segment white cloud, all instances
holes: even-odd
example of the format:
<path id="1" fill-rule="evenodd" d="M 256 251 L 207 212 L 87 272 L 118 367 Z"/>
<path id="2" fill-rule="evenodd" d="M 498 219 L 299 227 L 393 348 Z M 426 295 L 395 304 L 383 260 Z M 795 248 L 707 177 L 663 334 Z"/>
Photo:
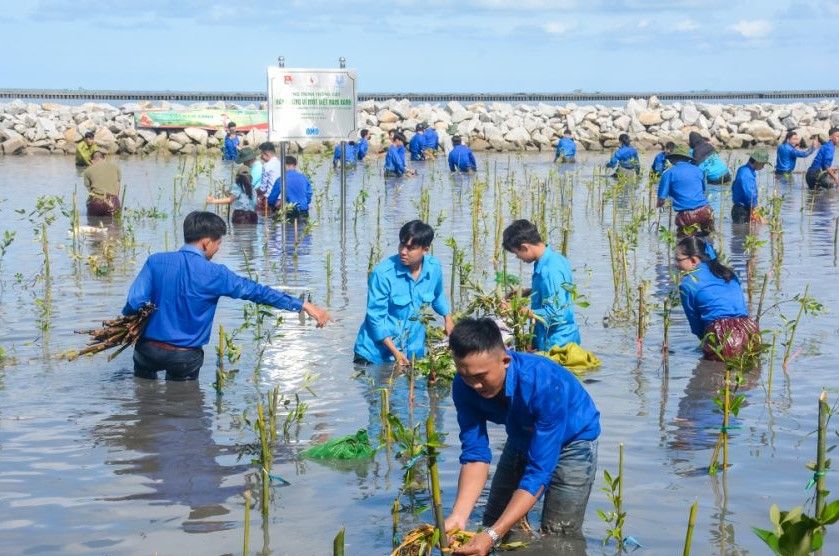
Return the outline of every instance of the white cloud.
<path id="1" fill-rule="evenodd" d="M 647 19 L 643 19 L 638 22 L 637 27 L 637 28 L 642 29 L 648 28 L 650 25 L 650 21 Z"/>
<path id="2" fill-rule="evenodd" d="M 568 32 L 576 27 L 576 22 L 572 21 L 563 22 L 557 21 L 552 21 L 546 23 L 542 25 L 543 30 L 549 34 L 560 35 L 564 34 Z"/>
<path id="3" fill-rule="evenodd" d="M 758 19 L 760 20 L 741 20 L 731 27 L 731 29 L 748 39 L 753 39 L 762 38 L 768 35 L 772 31 L 773 27 L 772 23 L 766 20 Z"/>
<path id="4" fill-rule="evenodd" d="M 691 19 L 686 19 L 678 21 L 674 26 L 674 29 L 679 32 L 687 32 L 695 30 L 699 28 L 699 26 L 696 22 Z"/>

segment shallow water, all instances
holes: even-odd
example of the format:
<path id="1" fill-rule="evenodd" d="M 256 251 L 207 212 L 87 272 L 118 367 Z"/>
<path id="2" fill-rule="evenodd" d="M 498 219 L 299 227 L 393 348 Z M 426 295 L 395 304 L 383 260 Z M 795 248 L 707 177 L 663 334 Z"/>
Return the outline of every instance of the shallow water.
<path id="1" fill-rule="evenodd" d="M 391 539 L 391 505 L 401 482 L 401 463 L 382 450 L 372 462 L 332 465 L 298 459 L 298 453 L 314 441 L 368 427 L 372 439 L 379 434 L 379 389 L 392 374 L 389 368 L 358 369 L 352 365 L 352 343 L 364 313 L 368 259 L 377 242 L 377 203 L 381 201 L 380 248 L 383 257 L 395 252 L 398 226 L 417 215 L 421 188 L 430 191 L 430 219 L 438 231 L 433 253 L 443 261 L 448 289 L 452 251 L 441 240 L 454 236 L 478 269 L 472 274 L 490 286 L 494 245 L 494 180 L 501 181 L 505 224 L 512 209 L 525 218 L 533 213 L 528 180 L 544 180 L 553 167 L 547 155 L 481 155 L 479 179 L 488 180 L 475 255 L 471 251 L 473 178 L 450 178 L 442 159 L 421 164 L 417 178 L 383 182 L 376 159 L 349 174 L 346 232 L 342 235 L 338 179 L 323 160 L 307 160 L 318 195 L 310 229 L 272 223 L 233 228 L 215 259 L 242 273 L 250 266 L 268 284 L 310 292 L 314 302 L 328 304 L 337 322 L 322 330 L 287 313 L 255 373 L 259 350 L 249 329 L 238 334 L 243 357 L 231 366 L 240 370 L 218 398 L 213 388 L 217 325 L 232 331 L 242 323 L 244 302 L 222 299 L 199 383 L 158 383 L 133 379 L 130 349 L 109 363 L 103 355 L 67 363 L 56 356 L 82 345 L 86 338 L 72 333 L 118 314 L 130 283 L 149 252 L 179 247 L 181 219 L 191 209 L 201 209 L 211 183 L 206 173 L 184 195 L 179 215 L 173 216 L 173 180 L 185 163 L 173 157 L 121 159 L 128 207 L 157 207 L 166 218 L 135 218 L 83 236 L 78 264 L 73 264 L 69 219 L 61 214 L 49 227 L 52 314 L 47 320 L 35 300 L 44 298 L 41 246 L 27 217 L 39 195 L 70 196 L 82 183 L 69 158 L 0 157 L 0 229 L 18 232 L 1 262 L 0 343 L 8 358 L 0 371 L 0 551 L 4 554 L 225 554 L 242 552 L 244 490 L 259 492 L 255 468 L 241 450 L 256 439 L 241 415 L 254 416 L 257 397 L 275 386 L 309 404 L 301 424 L 276 448 L 273 472 L 291 483 L 273 487 L 269 520 L 262 522 L 257 506 L 252 512 L 250 549 L 276 554 L 329 554 L 334 533 L 346 526 L 347 554 L 389 554 Z M 680 308 L 674 311 L 669 371 L 661 363 L 662 318 L 659 309 L 652 313 L 641 358 L 636 355 L 634 322 L 603 326 L 614 300 L 607 229 L 625 229 L 633 196 L 626 193 L 600 205 L 609 181 L 591 179 L 603 156 L 584 154 L 578 164 L 550 177 L 547 220 L 552 244 L 561 243 L 560 205 L 573 207 L 568 250 L 579 290 L 592 304 L 577 310 L 584 344 L 604 361 L 584 379 L 602 414 L 599 469 L 617 470 L 618 443 L 625 443 L 625 532 L 641 543 L 645 554 L 673 554 L 681 549 L 690 504 L 700 502 L 693 547 L 696 554 L 767 553 L 751 526 L 769 527 L 768 506 L 794 507 L 811 497 L 805 464 L 815 458 L 816 397 L 823 386 L 834 390 L 837 291 L 833 239 L 837 194 L 803 192 L 800 176 L 783 189 L 783 266 L 769 281 L 765 307 L 804 291 L 806 284 L 829 313 L 802 319 L 787 377 L 775 362 L 771 401 L 767 402 L 768 365 L 749 376 L 744 387 L 747 400 L 730 438 L 730 470 L 711 478 L 706 472 L 721 419 L 712 401 L 720 381 L 720 367 L 703 361 Z M 430 406 L 450 440 L 440 464 L 444 506 L 452 506 L 458 470 L 457 424 L 447 389 L 416 384 L 414 408 L 409 408 L 406 377 L 394 378 L 391 409 L 405 421 L 422 422 Z M 638 279 L 650 280 L 651 303 L 660 303 L 669 287 L 668 255 L 652 221 L 641 225 L 634 262 Z M 720 248 L 743 276 L 745 269 L 744 232 L 729 225 L 730 193 L 717 189 L 714 202 L 724 215 Z M 588 554 L 614 553 L 614 547 L 600 548 L 605 529 L 595 510 L 608 510 L 600 473 L 589 503 L 585 529 Z M 580 554 L 585 549 L 538 541 L 519 554 Z M 760 323 L 765 330 L 780 327 L 780 312 L 794 318 L 795 303 L 772 310 Z M 87 257 L 115 253 L 111 271 L 95 277 Z M 773 268 L 769 241 L 755 255 L 759 276 Z M 405 510 L 402 531 L 431 517 L 429 511 L 415 517 Z M 761 175 L 762 199 L 776 184 L 770 175 Z M 491 428 L 495 455 L 503 443 L 503 429 Z M 839 545 L 839 532 L 828 532 L 826 554 Z M 231 170 L 218 163 L 211 173 L 222 182 Z M 306 373 L 317 373 L 312 394 L 303 389 Z M 510 261 L 509 270 L 527 279 L 530 270 Z M 510 199 L 508 184 L 521 193 L 518 203 Z M 759 239 L 768 239 L 768 225 L 759 227 Z M 370 196 L 362 204 L 358 192 L 363 186 Z M 482 499 L 472 517 L 479 523 Z"/>

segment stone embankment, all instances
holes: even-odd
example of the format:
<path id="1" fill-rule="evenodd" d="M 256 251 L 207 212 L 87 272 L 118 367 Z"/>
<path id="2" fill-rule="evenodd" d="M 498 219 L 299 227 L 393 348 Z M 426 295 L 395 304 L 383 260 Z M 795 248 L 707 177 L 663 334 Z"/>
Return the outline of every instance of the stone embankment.
<path id="1" fill-rule="evenodd" d="M 721 148 L 746 148 L 756 145 L 775 146 L 789 129 L 797 129 L 805 139 L 817 134 L 825 138 L 829 127 L 839 126 L 839 104 L 833 100 L 813 103 L 767 104 L 660 103 L 655 96 L 648 99 L 630 99 L 624 106 L 523 104 L 493 103 L 462 104 L 453 101 L 444 105 L 412 104 L 407 100 L 367 101 L 359 103 L 358 124 L 371 131 L 371 151 L 383 150 L 387 144 L 387 131 L 401 127 L 410 136 L 417 123 L 426 122 L 438 130 L 445 147 L 453 134 L 460 134 L 475 151 L 546 151 L 552 149 L 564 129 L 569 127 L 582 150 L 599 151 L 615 147 L 620 133 L 628 133 L 639 148 L 655 148 L 665 141 L 686 142 L 689 131 L 699 131 Z M 223 131 L 194 128 L 167 131 L 136 128 L 133 113 L 150 109 L 185 110 L 192 108 L 236 109 L 240 106 L 223 104 L 180 106 L 167 103 L 126 104 L 120 107 L 104 104 L 63 105 L 54 103 L 37 104 L 15 101 L 0 105 L 0 151 L 4 154 L 71 154 L 86 131 L 94 131 L 97 145 L 111 153 L 132 154 L 159 150 L 171 153 L 189 154 L 218 148 L 223 139 Z M 319 152 L 332 145 L 316 141 L 303 144 L 292 144 L 290 151 Z M 267 139 L 266 131 L 253 130 L 244 135 L 244 143 L 255 145 Z"/>

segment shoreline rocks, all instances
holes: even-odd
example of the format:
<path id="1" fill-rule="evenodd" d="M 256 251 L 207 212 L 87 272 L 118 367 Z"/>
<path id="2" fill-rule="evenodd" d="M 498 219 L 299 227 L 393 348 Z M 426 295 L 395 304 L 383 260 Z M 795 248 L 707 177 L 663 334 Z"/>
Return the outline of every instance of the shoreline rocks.
<path id="1" fill-rule="evenodd" d="M 622 106 L 563 104 L 462 103 L 454 101 L 443 104 L 412 104 L 405 99 L 359 102 L 358 107 L 358 126 L 370 130 L 370 152 L 382 152 L 387 146 L 387 131 L 402 127 L 409 139 L 416 125 L 424 121 L 438 130 L 444 148 L 451 147 L 451 135 L 458 134 L 476 151 L 552 151 L 565 128 L 571 130 L 581 150 L 600 151 L 615 148 L 620 133 L 629 133 L 638 149 L 654 149 L 666 141 L 686 143 L 690 131 L 699 131 L 720 148 L 747 148 L 757 145 L 776 146 L 789 129 L 796 129 L 805 139 L 817 134 L 824 138 L 831 126 L 839 126 L 839 102 L 830 100 L 811 103 L 769 104 L 720 104 L 691 102 L 661 103 L 655 96 L 648 99 L 630 99 Z M 166 110 L 211 109 L 256 109 L 265 107 L 199 103 L 187 106 L 168 103 L 131 103 L 120 106 L 100 103 L 90 103 L 74 106 L 51 103 L 36 104 L 16 100 L 0 106 L 0 154 L 72 154 L 85 132 L 92 131 L 100 148 L 111 154 L 135 154 L 163 150 L 173 153 L 189 154 L 218 148 L 223 143 L 224 131 L 195 128 L 160 130 L 135 128 L 133 112 L 157 108 Z M 333 142 L 314 141 L 289 144 L 289 152 L 330 152 Z M 243 144 L 254 146 L 267 140 L 266 130 L 252 130 L 243 134 Z"/>

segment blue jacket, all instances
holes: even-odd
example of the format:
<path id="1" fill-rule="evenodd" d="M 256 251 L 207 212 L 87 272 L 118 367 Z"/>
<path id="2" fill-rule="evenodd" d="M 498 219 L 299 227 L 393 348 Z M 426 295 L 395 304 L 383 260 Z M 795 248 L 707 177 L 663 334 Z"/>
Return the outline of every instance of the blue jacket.
<path id="1" fill-rule="evenodd" d="M 651 167 L 652 171 L 660 175 L 665 171 L 667 163 L 666 157 L 667 153 L 661 150 L 656 156 Z"/>
<path id="2" fill-rule="evenodd" d="M 301 172 L 295 169 L 286 170 L 286 190 L 285 203 L 290 204 L 294 203 L 298 210 L 304 211 L 308 211 L 310 206 L 313 193 L 311 185 L 307 177 Z M 268 198 L 268 204 L 271 208 L 275 206 L 281 194 L 282 186 L 282 178 L 278 178 L 275 182 Z"/>
<path id="3" fill-rule="evenodd" d="M 797 158 L 807 157 L 815 151 L 815 147 L 811 147 L 806 150 L 797 149 L 787 141 L 778 146 L 777 151 L 775 169 L 775 173 L 790 173 L 794 171 L 797 162 Z"/>
<path id="4" fill-rule="evenodd" d="M 237 135 L 231 138 L 229 135 L 225 135 L 224 141 L 223 158 L 224 160 L 228 160 L 235 161 L 238 156 L 238 146 L 240 142 L 239 136 Z"/>
<path id="5" fill-rule="evenodd" d="M 517 452 L 526 455 L 526 464 L 518 487 L 535 496 L 550 483 L 563 447 L 577 440 L 596 440 L 600 433 L 599 413 L 592 399 L 579 380 L 565 368 L 546 358 L 531 354 L 508 352 L 512 360 L 507 368 L 503 393 L 492 399 L 485 399 L 456 375 L 452 385 L 452 394 L 460 430 L 461 454 L 459 459 L 461 464 L 476 462 L 491 463 L 491 453 L 486 422 L 506 425 L 507 443 Z"/>
<path id="6" fill-rule="evenodd" d="M 448 159 L 449 170 L 453 172 L 457 170 L 462 172 L 477 171 L 476 162 L 474 155 L 469 147 L 461 144 L 456 146 L 449 152 Z"/>
<path id="7" fill-rule="evenodd" d="M 348 143 L 346 145 L 346 158 L 345 162 L 347 166 L 355 166 L 358 159 L 356 151 L 356 146 Z M 341 144 L 337 143 L 334 149 L 333 156 L 333 166 L 340 164 L 341 156 Z"/>
<path id="8" fill-rule="evenodd" d="M 179 251 L 158 253 L 150 255 L 129 290 L 123 315 L 135 314 L 147 302 L 153 303 L 157 309 L 152 313 L 142 337 L 183 347 L 198 348 L 208 343 L 217 304 L 220 297 L 233 297 L 288 310 L 301 311 L 303 303 L 299 299 L 237 275 L 223 265 L 210 262 L 201 250 L 191 245 L 184 245 Z"/>
<path id="9" fill-rule="evenodd" d="M 690 325 L 691 332 L 701 339 L 705 334 L 707 327 L 716 320 L 728 317 L 743 317 L 748 315 L 741 286 L 737 277 L 728 282 L 714 275 L 706 262 L 701 262 L 697 268 L 683 277 L 680 284 L 680 295 L 683 308 Z"/>
<path id="10" fill-rule="evenodd" d="M 709 204 L 705 196 L 705 181 L 701 170 L 692 163 L 685 161 L 679 161 L 664 172 L 660 179 L 657 195 L 659 199 L 665 199 L 671 197 L 673 201 L 673 209 L 677 211 L 692 210 Z"/>
<path id="11" fill-rule="evenodd" d="M 810 170 L 826 170 L 832 165 L 835 152 L 835 146 L 832 141 L 828 141 L 820 147 L 810 166 Z"/>
<path id="12" fill-rule="evenodd" d="M 571 267 L 567 259 L 547 245 L 544 254 L 535 262 L 531 287 L 531 311 L 545 322 L 537 321 L 534 330 L 534 348 L 540 351 L 547 351 L 554 346 L 563 346 L 570 342 L 581 343 L 580 333 L 575 321 L 574 304 L 570 293 L 564 286 L 573 287 L 573 279 Z"/>
<path id="13" fill-rule="evenodd" d="M 432 128 L 429 128 L 424 131 L 424 138 L 425 148 L 430 149 L 436 151 L 439 147 L 439 138 L 438 134 L 436 130 Z"/>
<path id="14" fill-rule="evenodd" d="M 710 180 L 718 180 L 731 172 L 718 153 L 713 152 L 698 165 L 698 167 L 703 173 L 706 178 Z"/>
<path id="15" fill-rule="evenodd" d="M 614 168 L 620 165 L 623 169 L 637 170 L 640 168 L 640 164 L 637 151 L 632 145 L 624 145 L 617 149 L 606 166 L 608 168 Z"/>
<path id="16" fill-rule="evenodd" d="M 412 137 L 409 143 L 410 159 L 413 161 L 425 160 L 424 150 L 426 146 L 424 135 L 422 132 L 417 132 Z"/>
<path id="17" fill-rule="evenodd" d="M 425 353 L 425 328 L 417 318 L 423 305 L 430 305 L 439 315 L 444 316 L 450 314 L 450 307 L 445 295 L 441 265 L 437 259 L 430 255 L 425 255 L 419 278 L 415 281 L 408 268 L 401 263 L 398 254 L 384 260 L 375 267 L 368 279 L 367 313 L 356 338 L 354 352 L 370 362 L 379 364 L 393 360 L 393 356 L 383 343 L 384 339 L 390 337 L 395 345 L 409 360 L 414 356 L 421 358 Z"/>
<path id="18" fill-rule="evenodd" d="M 738 168 L 732 187 L 732 203 L 742 205 L 749 209 L 756 207 L 758 203 L 758 191 L 756 173 L 755 169 L 748 163 Z"/>
<path id="19" fill-rule="evenodd" d="M 576 153 L 576 143 L 572 138 L 563 136 L 559 140 L 557 144 L 556 151 L 556 157 L 563 156 L 567 158 L 571 158 L 575 157 Z"/>
<path id="20" fill-rule="evenodd" d="M 361 138 L 357 143 L 357 148 L 356 150 L 357 154 L 357 158 L 360 162 L 362 160 L 366 157 L 369 147 L 369 141 L 365 138 Z"/>
<path id="21" fill-rule="evenodd" d="M 404 146 L 398 146 L 392 145 L 388 147 L 384 163 L 384 171 L 387 173 L 392 173 L 398 176 L 404 175 L 406 169 L 405 154 Z"/>

